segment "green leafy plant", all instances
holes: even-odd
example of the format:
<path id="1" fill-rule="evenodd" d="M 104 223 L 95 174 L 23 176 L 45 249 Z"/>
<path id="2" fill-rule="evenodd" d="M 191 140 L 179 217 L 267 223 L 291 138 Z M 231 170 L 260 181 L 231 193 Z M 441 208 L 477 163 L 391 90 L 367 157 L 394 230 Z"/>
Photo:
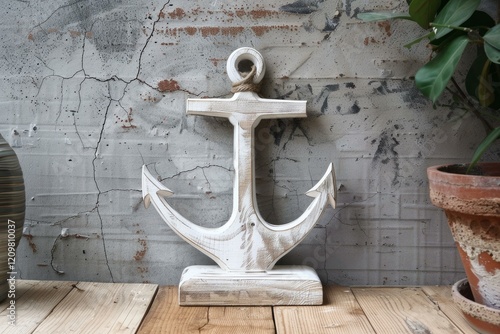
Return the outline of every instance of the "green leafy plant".
<path id="1" fill-rule="evenodd" d="M 497 15 L 500 19 L 500 2 L 492 0 L 407 0 L 409 13 L 376 12 L 367 12 L 358 14 L 358 18 L 367 21 L 376 21 L 398 19 L 413 21 L 426 31 L 422 36 L 404 46 L 409 48 L 415 44 L 427 39 L 433 54 L 432 58 L 418 70 L 415 76 L 415 83 L 418 89 L 435 104 L 445 90 L 448 91 L 480 120 L 486 131 L 486 137 L 478 146 L 472 158 L 471 167 L 477 163 L 483 154 L 500 136 L 500 127 L 494 127 L 492 123 L 498 123 L 500 112 L 500 25 L 488 14 L 478 9 L 482 2 L 492 4 L 496 3 Z M 476 47 L 476 55 L 461 86 L 453 76 L 463 54 L 474 46 Z"/>

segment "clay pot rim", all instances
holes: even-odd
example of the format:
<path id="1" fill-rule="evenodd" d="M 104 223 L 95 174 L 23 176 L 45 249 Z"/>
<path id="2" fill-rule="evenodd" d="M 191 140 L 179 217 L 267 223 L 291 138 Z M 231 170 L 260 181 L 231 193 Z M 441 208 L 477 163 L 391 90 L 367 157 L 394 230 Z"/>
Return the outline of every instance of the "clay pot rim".
<path id="1" fill-rule="evenodd" d="M 500 309 L 497 309 L 475 302 L 471 292 L 468 280 L 465 278 L 455 283 L 452 287 L 452 297 L 455 303 L 463 314 L 478 320 L 478 321 L 483 322 L 490 323 L 485 319 L 500 319 Z M 470 297 L 464 296 L 463 292 L 470 293 Z M 472 309 L 476 310 L 476 314 L 471 314 Z M 495 325 L 500 326 L 500 322 L 497 324 L 492 324 Z M 472 323 L 471 327 L 475 327 Z"/>
<path id="2" fill-rule="evenodd" d="M 498 189 L 500 185 L 500 162 L 484 162 L 477 164 L 477 167 L 481 169 L 485 172 L 485 175 L 465 174 L 450 172 L 447 170 L 457 169 L 466 170 L 468 164 L 449 164 L 433 166 L 427 168 L 428 179 L 431 183 L 434 182 L 445 183 L 451 185 L 465 185 L 469 187 L 474 187 L 478 186 L 482 187 Z"/>
<path id="3" fill-rule="evenodd" d="M 428 170 L 431 170 L 452 175 L 458 175 L 472 177 L 480 177 L 478 178 L 487 177 L 496 177 L 500 178 L 500 162 L 480 162 L 476 164 L 475 170 L 480 170 L 486 172 L 486 175 L 470 174 L 464 174 L 469 165 L 468 163 L 456 164 L 445 164 L 432 166 L 428 167 Z M 452 171 L 456 169 L 458 171 Z M 463 170 L 464 172 L 460 172 Z M 490 174 L 493 173 L 493 175 Z"/>

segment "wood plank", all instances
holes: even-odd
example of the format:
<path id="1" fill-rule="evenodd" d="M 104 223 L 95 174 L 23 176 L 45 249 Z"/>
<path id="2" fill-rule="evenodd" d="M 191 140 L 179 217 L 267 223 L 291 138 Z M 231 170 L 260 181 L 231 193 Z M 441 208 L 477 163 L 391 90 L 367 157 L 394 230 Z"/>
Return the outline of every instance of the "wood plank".
<path id="1" fill-rule="evenodd" d="M 15 297 L 16 301 L 21 298 L 23 294 L 27 292 L 30 288 L 40 283 L 40 281 L 32 280 L 16 280 L 16 295 Z M 10 302 L 9 298 L 5 298 L 0 304 L 0 312 L 4 311 L 8 306 Z"/>
<path id="2" fill-rule="evenodd" d="M 470 327 L 461 312 L 452 299 L 451 290 L 451 286 L 425 286 L 421 288 L 426 294 L 432 302 L 434 302 L 445 315 L 457 326 L 461 329 L 463 333 L 468 334 L 477 334 L 477 332 Z"/>
<path id="3" fill-rule="evenodd" d="M 209 311 L 208 322 L 200 330 L 201 333 L 207 333 L 228 334 L 239 333 L 243 334 L 247 333 L 268 334 L 275 334 L 275 329 L 272 308 L 270 307 L 209 307 Z"/>
<path id="4" fill-rule="evenodd" d="M 397 334 L 408 333 L 412 334 L 423 333 L 461 333 L 459 329 L 453 324 L 439 308 L 428 299 L 424 292 L 419 288 L 382 288 L 353 288 L 352 290 L 355 296 L 368 318 L 377 333 Z"/>
<path id="5" fill-rule="evenodd" d="M 53 311 L 33 333 L 135 333 L 151 303 L 157 289 L 157 285 L 149 284 L 103 283 L 82 282 L 77 284 L 73 290 L 61 301 Z"/>
<path id="6" fill-rule="evenodd" d="M 16 321 L 14 326 L 8 323 L 7 316 L 10 310 L 7 309 L 10 301 L 9 299 L 4 300 L 0 306 L 1 311 L 0 316 L 4 321 L 0 321 L 0 333 L 32 333 L 36 328 L 52 311 L 56 306 L 73 288 L 74 282 L 52 281 L 39 281 L 17 280 L 16 282 L 15 301 L 15 311 Z"/>
<path id="7" fill-rule="evenodd" d="M 175 334 L 182 333 L 188 334 L 193 333 L 200 333 L 199 329 L 207 324 L 208 314 L 208 307 L 180 307 L 178 304 L 178 288 L 175 286 L 160 287 L 151 308 L 140 327 L 138 333 L 148 334 L 153 333 Z"/>
<path id="8" fill-rule="evenodd" d="M 363 311 L 349 288 L 338 286 L 324 286 L 324 305 L 320 306 L 278 306 L 274 307 L 274 312 L 277 334 L 285 333 L 289 334 L 296 333 L 343 333 L 351 333 L 356 334 L 371 333 L 375 333 Z"/>
<path id="9" fill-rule="evenodd" d="M 228 333 L 232 334 L 237 333 L 274 333 L 274 325 L 272 311 L 272 307 L 210 307 L 194 306 L 184 307 L 178 305 L 178 288 L 172 286 L 160 287 L 153 304 L 138 332 L 139 333 L 170 333 L 174 334 L 183 333 L 217 333 L 219 334 Z"/>

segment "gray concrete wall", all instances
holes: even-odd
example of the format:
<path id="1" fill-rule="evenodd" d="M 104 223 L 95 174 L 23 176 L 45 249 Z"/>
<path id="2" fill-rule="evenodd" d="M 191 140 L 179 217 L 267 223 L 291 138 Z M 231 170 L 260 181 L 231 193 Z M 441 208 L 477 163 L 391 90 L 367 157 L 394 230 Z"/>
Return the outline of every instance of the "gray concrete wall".
<path id="1" fill-rule="evenodd" d="M 403 10 L 407 2 L 354 0 L 244 1 L 80 1 L 2 1 L 0 77 L 0 133 L 14 144 L 24 169 L 27 192 L 27 210 L 25 234 L 18 249 L 18 273 L 25 279 L 83 280 L 177 284 L 184 266 L 212 262 L 172 232 L 153 208 L 144 209 L 141 196 L 141 167 L 144 163 L 176 194 L 168 201 L 187 218 L 204 226 L 221 226 L 230 216 L 232 201 L 232 126 L 225 120 L 185 115 L 185 100 L 190 97 L 229 97 L 230 83 L 225 71 L 226 59 L 233 50 L 246 45 L 259 49 L 267 62 L 263 97 L 307 100 L 308 119 L 263 121 L 256 130 L 258 204 L 263 216 L 271 223 L 284 223 L 298 217 L 311 201 L 303 193 L 318 181 L 330 161 L 334 163 L 339 188 L 337 209 L 327 209 L 310 236 L 280 262 L 314 266 L 325 283 L 354 284 L 449 284 L 465 276 L 443 214 L 429 203 L 425 170 L 430 165 L 468 161 L 473 148 L 483 135 L 476 121 L 454 105 L 449 96 L 441 100 L 443 105 L 435 109 L 415 88 L 410 78 L 429 55 L 423 44 L 407 51 L 402 45 L 422 33 L 410 22 L 364 23 L 354 18 L 358 12 L 370 10 Z M 15 128 L 21 137 L 10 136 Z"/>

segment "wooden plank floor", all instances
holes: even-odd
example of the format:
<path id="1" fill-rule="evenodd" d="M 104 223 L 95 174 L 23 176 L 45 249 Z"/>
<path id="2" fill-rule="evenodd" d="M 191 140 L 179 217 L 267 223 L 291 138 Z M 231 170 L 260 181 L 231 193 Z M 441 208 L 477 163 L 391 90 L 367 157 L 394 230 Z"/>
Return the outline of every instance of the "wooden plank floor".
<path id="1" fill-rule="evenodd" d="M 373 333 L 394 334 L 476 333 L 469 327 L 451 299 L 450 286 L 398 287 L 355 287 L 327 286 L 324 290 L 324 305 L 318 306 L 236 307 L 178 307 L 177 287 L 169 286 L 159 287 L 154 284 L 136 284 L 17 280 L 16 285 L 16 325 L 8 324 L 9 299 L 0 303 L 0 333 L 149 333 L 228 333 L 232 334 L 243 333 L 309 333 L 313 334 L 330 333 L 351 333 L 356 334 Z"/>
<path id="2" fill-rule="evenodd" d="M 83 282 L 45 281 L 35 281 L 17 280 L 15 294 L 15 312 L 16 320 L 15 325 L 10 324 L 8 320 L 10 300 L 4 300 L 0 305 L 1 314 L 0 321 L 0 333 L 11 333 L 15 334 L 32 333 L 54 334 L 59 333 L 132 333 L 136 332 L 152 302 L 157 290 L 157 285 L 151 284 L 97 283 Z"/>

